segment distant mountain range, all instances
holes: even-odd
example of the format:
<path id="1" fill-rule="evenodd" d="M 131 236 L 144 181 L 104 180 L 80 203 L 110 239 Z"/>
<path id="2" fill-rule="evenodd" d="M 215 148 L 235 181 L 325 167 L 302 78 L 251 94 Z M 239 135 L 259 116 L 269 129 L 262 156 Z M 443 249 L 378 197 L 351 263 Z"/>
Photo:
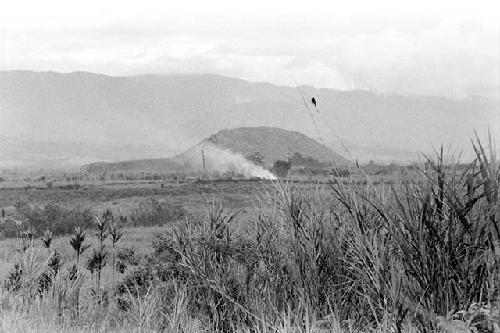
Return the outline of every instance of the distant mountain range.
<path id="1" fill-rule="evenodd" d="M 267 83 L 253 83 L 237 79 L 213 75 L 144 75 L 125 77 L 114 77 L 83 72 L 67 73 L 20 71 L 0 71 L 0 167 L 19 165 L 23 166 L 74 167 L 93 161 L 114 161 L 174 156 L 220 130 L 242 127 L 276 127 L 299 132 L 325 143 L 335 151 L 351 159 L 405 162 L 416 157 L 418 152 L 427 152 L 437 145 L 452 143 L 467 147 L 474 128 L 482 133 L 499 122 L 498 103 L 479 97 L 456 99 L 438 96 L 415 96 L 381 95 L 366 91 L 342 91 L 302 86 L 298 88 L 278 86 Z M 318 110 L 313 109 L 309 101 L 312 96 L 317 100 Z"/>
<path id="2" fill-rule="evenodd" d="M 349 164 L 348 160 L 314 140 L 298 132 L 269 127 L 243 127 L 229 130 L 223 130 L 209 137 L 182 153 L 171 158 L 159 159 L 140 159 L 110 163 L 94 163 L 84 166 L 82 170 L 92 173 L 115 172 L 161 172 L 194 171 L 203 170 L 203 158 L 205 159 L 207 171 L 227 171 L 231 168 L 239 169 L 247 167 L 246 157 L 254 153 L 260 153 L 263 158 L 262 163 L 269 168 L 277 160 L 287 160 L 297 152 L 305 157 L 309 157 L 322 162 L 332 162 L 339 166 Z"/>

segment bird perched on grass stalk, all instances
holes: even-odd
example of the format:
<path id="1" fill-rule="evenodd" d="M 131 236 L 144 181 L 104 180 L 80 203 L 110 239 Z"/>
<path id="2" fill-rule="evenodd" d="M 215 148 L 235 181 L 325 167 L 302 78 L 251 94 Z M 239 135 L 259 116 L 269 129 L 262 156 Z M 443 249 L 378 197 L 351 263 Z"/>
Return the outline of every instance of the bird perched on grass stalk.
<path id="1" fill-rule="evenodd" d="M 319 111 L 317 107 L 317 103 L 315 97 L 312 97 L 311 102 L 313 104 L 316 111 L 317 112 L 319 113 Z"/>

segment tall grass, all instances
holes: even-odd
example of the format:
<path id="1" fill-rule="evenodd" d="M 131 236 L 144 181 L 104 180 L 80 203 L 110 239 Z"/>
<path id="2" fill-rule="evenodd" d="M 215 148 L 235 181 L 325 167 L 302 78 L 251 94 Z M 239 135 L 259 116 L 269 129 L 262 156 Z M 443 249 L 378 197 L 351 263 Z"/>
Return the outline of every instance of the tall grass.
<path id="1" fill-rule="evenodd" d="M 237 213 L 217 203 L 209 207 L 205 219 L 196 219 L 188 216 L 154 240 L 154 253 L 97 299 L 82 288 L 84 276 L 52 271 L 50 288 L 40 291 L 38 281 L 40 275 L 48 270 L 48 264 L 39 259 L 40 250 L 31 244 L 20 255 L 20 263 L 7 284 L 8 296 L 3 295 L 4 305 L 20 299 L 19 307 L 9 305 L 8 311 L 15 313 L 20 310 L 40 314 L 40 304 L 46 305 L 44 315 L 58 327 L 83 327 L 94 322 L 92 329 L 127 330 L 133 328 L 146 331 L 189 332 L 205 331 L 239 332 L 424 332 L 465 330 L 491 332 L 498 330 L 498 289 L 500 243 L 499 196 L 500 169 L 491 142 L 488 151 L 478 139 L 474 142 L 477 158 L 465 171 L 456 164 L 445 163 L 443 150 L 426 160 L 428 167 L 401 176 L 399 180 L 389 185 L 371 182 L 369 178 L 354 185 L 334 177 L 327 187 L 319 185 L 313 189 L 279 182 L 257 196 L 254 217 L 242 225 Z M 113 221 L 108 215 L 97 224 L 98 243 L 93 255 L 105 248 L 108 230 L 103 221 Z M 112 228 L 117 240 L 119 232 Z"/>

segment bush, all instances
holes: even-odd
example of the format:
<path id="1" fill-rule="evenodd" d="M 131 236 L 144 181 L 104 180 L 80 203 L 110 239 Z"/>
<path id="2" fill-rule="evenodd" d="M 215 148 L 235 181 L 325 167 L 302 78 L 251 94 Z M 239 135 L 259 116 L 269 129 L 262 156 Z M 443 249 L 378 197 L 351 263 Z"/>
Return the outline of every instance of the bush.
<path id="1" fill-rule="evenodd" d="M 16 292 L 17 291 L 21 288 L 21 281 L 23 273 L 23 272 L 19 264 L 20 263 L 16 263 L 13 268 L 8 274 L 5 280 L 4 281 L 4 288 L 8 291 Z"/>
<path id="2" fill-rule="evenodd" d="M 130 266 L 137 266 L 139 263 L 139 261 L 135 254 L 134 250 L 131 248 L 119 248 L 116 254 L 116 259 L 117 259 L 115 267 L 116 271 L 122 274 L 125 273 L 126 268 Z"/>
<path id="3" fill-rule="evenodd" d="M 34 229 L 37 236 L 41 235 L 45 230 L 51 230 L 54 235 L 66 235 L 72 233 L 75 227 L 87 228 L 91 226 L 94 218 L 90 210 L 89 209 L 75 208 L 69 209 L 53 204 L 48 204 L 42 207 L 32 206 L 21 201 L 17 206 L 18 213 L 22 216 L 24 221 L 23 225 L 23 229 L 30 228 Z M 13 225 L 12 228 L 4 229 L 4 235 L 7 237 L 13 237 L 18 236 L 18 227 Z"/>
<path id="4" fill-rule="evenodd" d="M 153 198 L 140 203 L 138 207 L 132 212 L 129 219 L 128 226 L 138 227 L 141 226 L 159 226 L 173 222 L 179 221 L 188 215 L 188 212 L 181 206 L 166 202 L 160 202 Z"/>
<path id="5" fill-rule="evenodd" d="M 275 175 L 280 178 L 286 178 L 291 167 L 291 163 L 286 161 L 278 160 L 273 163 L 272 172 Z"/>

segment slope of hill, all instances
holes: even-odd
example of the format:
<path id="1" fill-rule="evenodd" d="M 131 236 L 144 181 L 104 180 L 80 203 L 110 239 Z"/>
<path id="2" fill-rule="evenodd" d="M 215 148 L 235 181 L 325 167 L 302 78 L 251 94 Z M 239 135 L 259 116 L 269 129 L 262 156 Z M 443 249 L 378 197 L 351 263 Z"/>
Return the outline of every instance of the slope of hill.
<path id="1" fill-rule="evenodd" d="M 365 153 L 370 146 L 387 147 L 388 156 L 398 151 L 428 151 L 431 147 L 452 142 L 458 145 L 467 144 L 473 129 L 485 132 L 490 125 L 499 122 L 498 103 L 477 97 L 458 99 L 436 96 L 414 96 L 380 95 L 365 91 L 341 91 L 308 87 L 292 88 L 263 83 L 253 83 L 242 80 L 213 75 L 144 75 L 125 77 L 115 77 L 82 72 L 66 73 L 19 71 L 0 71 L 0 133 L 15 140 L 22 140 L 35 152 L 42 141 L 57 145 L 72 142 L 103 147 L 98 156 L 83 148 L 76 147 L 58 155 L 56 160 L 71 160 L 76 157 L 85 160 L 99 160 L 102 155 L 108 161 L 125 160 L 148 156 L 167 157 L 183 151 L 211 134 L 226 128 L 269 126 L 298 131 L 317 139 L 318 134 L 302 100 L 301 93 L 306 101 L 313 95 L 318 102 L 319 114 L 313 111 L 319 131 L 325 142 L 333 145 L 336 140 L 330 129 L 347 143 L 351 151 Z M 117 146 L 154 147 L 146 156 L 137 156 L 136 150 L 116 149 Z M 27 151 L 22 160 L 36 162 L 41 157 Z M 14 163 L 16 154 L 6 158 Z M 362 160 L 367 156 L 353 156 Z M 369 159 L 377 158 L 367 154 Z M 356 146 L 364 148 L 356 150 Z"/>
<path id="2" fill-rule="evenodd" d="M 255 152 L 261 153 L 264 157 L 264 163 L 271 164 L 277 160 L 286 160 L 295 153 L 310 157 L 322 162 L 327 162 L 332 161 L 338 164 L 346 165 L 348 162 L 345 158 L 314 140 L 301 133 L 273 127 L 242 127 L 240 128 L 222 130 L 206 139 L 200 144 L 213 144 L 219 148 L 226 149 L 247 156 Z"/>
<path id="3" fill-rule="evenodd" d="M 276 160 L 286 160 L 296 153 L 324 162 L 333 162 L 339 165 L 345 165 L 349 163 L 345 158 L 322 145 L 318 142 L 298 132 L 269 127 L 243 127 L 220 131 L 197 144 L 183 153 L 171 158 L 161 159 L 147 159 L 126 161 L 111 163 L 93 163 L 82 167 L 86 171 L 95 173 L 104 171 L 123 172 L 169 172 L 201 170 L 203 166 L 202 153 L 205 158 L 206 166 L 208 170 L 224 172 L 232 168 L 239 169 L 252 167 L 244 157 L 256 152 L 262 153 L 264 164 L 270 167 Z"/>

